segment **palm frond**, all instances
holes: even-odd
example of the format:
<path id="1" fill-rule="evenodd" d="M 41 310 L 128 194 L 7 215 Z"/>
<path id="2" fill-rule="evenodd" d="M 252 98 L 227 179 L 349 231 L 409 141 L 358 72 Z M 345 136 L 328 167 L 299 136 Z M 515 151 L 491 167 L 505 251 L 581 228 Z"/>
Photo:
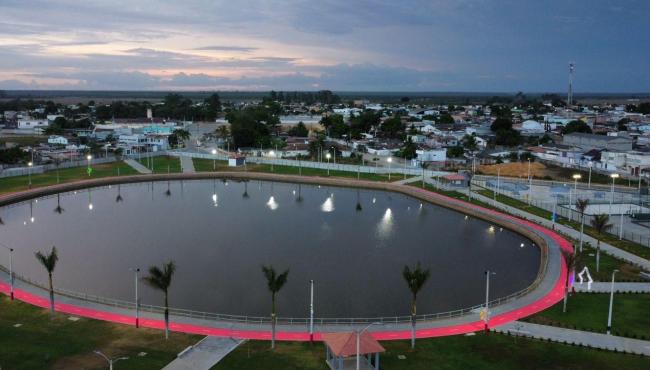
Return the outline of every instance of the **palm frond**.
<path id="1" fill-rule="evenodd" d="M 55 246 L 53 246 L 50 253 L 44 253 L 40 251 L 36 252 L 35 256 L 40 263 L 44 266 L 48 273 L 52 273 L 55 269 L 58 258 L 58 254 L 57 250 Z"/>

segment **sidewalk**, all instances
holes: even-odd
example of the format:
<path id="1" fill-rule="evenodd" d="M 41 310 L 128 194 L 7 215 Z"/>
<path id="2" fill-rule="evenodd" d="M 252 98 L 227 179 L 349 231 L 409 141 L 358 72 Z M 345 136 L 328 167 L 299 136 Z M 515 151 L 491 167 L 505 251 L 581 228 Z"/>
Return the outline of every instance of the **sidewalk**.
<path id="1" fill-rule="evenodd" d="M 472 191 L 472 198 L 476 199 L 521 218 L 529 220 L 542 225 L 548 228 L 552 228 L 553 222 L 544 218 L 534 215 L 520 209 L 497 202 L 492 199 Z M 601 251 L 620 259 L 639 266 L 645 270 L 650 272 L 650 261 L 601 241 L 600 245 Z M 555 224 L 555 230 L 576 240 L 580 239 L 580 232 L 572 228 L 556 223 Z M 589 243 L 593 246 L 597 245 L 597 240 L 589 235 L 583 234 L 583 241 Z"/>
<path id="2" fill-rule="evenodd" d="M 646 341 L 591 332 L 568 329 L 517 321 L 502 325 L 492 330 L 496 332 L 530 338 L 546 340 L 551 340 L 556 342 L 586 346 L 608 350 L 638 354 L 642 354 L 646 356 L 650 356 L 650 341 Z"/>
<path id="3" fill-rule="evenodd" d="M 177 358 L 164 367 L 162 370 L 208 370 L 211 368 L 238 346 L 243 343 L 243 340 L 226 337 L 221 337 L 207 336 L 200 341 L 195 345 L 190 347 L 178 354 Z"/>
<path id="4" fill-rule="evenodd" d="M 193 162 L 193 158 L 184 156 L 180 156 L 180 162 L 183 174 L 184 173 L 195 173 L 195 170 Z"/>
<path id="5" fill-rule="evenodd" d="M 650 293 L 650 283 L 629 282 L 620 282 L 618 283 L 614 283 L 614 293 Z M 587 283 L 578 284 L 574 283 L 573 288 L 578 292 L 608 293 L 610 293 L 611 289 L 611 282 L 592 282 L 589 290 Z"/>
<path id="6" fill-rule="evenodd" d="M 141 174 L 151 174 L 151 170 L 150 170 L 146 167 L 137 161 L 133 159 L 124 159 L 124 162 Z"/>

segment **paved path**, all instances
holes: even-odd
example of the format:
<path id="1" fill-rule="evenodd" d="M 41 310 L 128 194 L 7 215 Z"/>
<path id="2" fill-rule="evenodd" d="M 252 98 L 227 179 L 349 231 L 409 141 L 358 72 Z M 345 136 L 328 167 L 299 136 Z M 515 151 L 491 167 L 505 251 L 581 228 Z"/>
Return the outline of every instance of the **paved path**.
<path id="1" fill-rule="evenodd" d="M 631 293 L 650 293 L 650 283 L 636 282 L 620 282 L 614 284 L 614 291 L 618 293 L 630 292 Z M 574 287 L 577 292 L 588 292 L 588 291 L 596 293 L 609 293 L 611 290 L 611 282 L 593 282 L 589 290 L 587 284 L 588 283 L 577 284 L 579 283 L 574 283 Z"/>
<path id="2" fill-rule="evenodd" d="M 144 174 L 151 174 L 151 170 L 150 170 L 146 167 L 137 161 L 133 159 L 124 159 L 124 162 L 134 169 L 139 173 Z"/>
<path id="3" fill-rule="evenodd" d="M 548 228 L 552 227 L 553 223 L 552 221 L 529 213 L 514 207 L 498 202 L 495 203 L 492 199 L 472 191 L 472 198 L 477 199 L 516 216 L 529 220 L 542 225 Z M 615 257 L 639 266 L 645 270 L 650 272 L 650 261 L 601 241 L 600 245 L 601 251 Z M 556 223 L 554 229 L 576 240 L 580 239 L 580 232 L 572 228 Z M 586 234 L 582 237 L 584 242 L 589 242 L 592 246 L 596 246 L 597 240 Z"/>
<path id="4" fill-rule="evenodd" d="M 591 332 L 568 329 L 536 324 L 517 321 L 502 325 L 494 329 L 495 332 L 506 333 L 519 336 L 546 340 L 547 339 L 558 342 L 570 344 L 574 343 L 601 349 L 614 350 L 621 352 L 628 352 L 650 356 L 650 341 L 646 341 Z"/>
<path id="5" fill-rule="evenodd" d="M 207 336 L 200 341 L 195 345 L 190 347 L 179 354 L 175 359 L 161 370 L 209 370 L 229 353 L 244 341 L 240 339 L 235 339 L 228 337 L 221 337 Z"/>
<path id="6" fill-rule="evenodd" d="M 195 173 L 195 170 L 192 157 L 182 156 L 180 158 L 180 162 L 183 174 L 184 173 Z"/>
<path id="7" fill-rule="evenodd" d="M 402 179 L 398 181 L 393 181 L 394 184 L 404 185 L 417 182 L 419 181 L 421 182 L 422 178 L 423 177 L 419 176 L 410 177 L 414 175 L 408 175 L 409 177 L 405 179 Z"/>

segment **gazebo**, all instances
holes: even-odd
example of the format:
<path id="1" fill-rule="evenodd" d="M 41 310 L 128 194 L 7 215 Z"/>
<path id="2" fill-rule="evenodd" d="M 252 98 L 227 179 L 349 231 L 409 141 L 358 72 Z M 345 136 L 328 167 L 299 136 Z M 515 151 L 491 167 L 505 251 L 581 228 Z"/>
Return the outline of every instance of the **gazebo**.
<path id="1" fill-rule="evenodd" d="M 326 347 L 326 362 L 332 370 L 337 370 L 354 369 L 356 366 L 357 344 L 357 332 L 343 332 L 341 333 L 325 333 L 321 335 Z M 359 335 L 359 344 L 360 368 L 368 370 L 379 370 L 379 354 L 386 350 L 368 332 L 364 332 Z"/>

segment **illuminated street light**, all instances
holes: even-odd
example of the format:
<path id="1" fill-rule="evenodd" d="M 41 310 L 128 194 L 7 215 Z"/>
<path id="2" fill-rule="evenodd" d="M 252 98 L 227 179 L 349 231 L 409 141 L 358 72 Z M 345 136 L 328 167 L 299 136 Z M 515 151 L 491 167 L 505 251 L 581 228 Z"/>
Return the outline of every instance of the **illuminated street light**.
<path id="1" fill-rule="evenodd" d="M 274 169 L 274 159 L 273 159 L 275 155 L 275 153 L 272 149 L 269 153 L 269 155 L 271 158 L 271 170 L 273 173 Z"/>
<path id="2" fill-rule="evenodd" d="M 611 216 L 613 202 L 614 196 L 614 191 L 615 181 L 619 176 L 619 174 L 615 173 L 614 173 L 609 176 L 612 178 L 612 182 L 610 194 L 610 201 L 609 212 L 608 212 Z"/>
<path id="3" fill-rule="evenodd" d="M 575 174 L 571 176 L 574 180 L 574 192 L 576 196 L 576 200 L 578 198 L 577 191 L 577 181 L 582 178 L 580 174 Z M 571 188 L 569 191 L 569 211 L 568 220 L 571 221 L 572 217 L 572 205 L 573 207 Z"/>
<path id="4" fill-rule="evenodd" d="M 31 190 L 32 184 L 31 177 L 31 173 L 33 164 L 34 163 L 30 161 L 29 163 L 28 161 L 28 186 Z"/>
<path id="5" fill-rule="evenodd" d="M 88 176 L 90 176 L 92 171 L 91 165 L 92 155 L 88 154 L 86 158 L 88 162 L 88 165 L 87 170 Z"/>
<path id="6" fill-rule="evenodd" d="M 391 171 L 392 157 L 389 157 L 387 160 L 387 161 L 389 165 L 388 179 L 390 182 L 391 178 Z"/>
<path id="7" fill-rule="evenodd" d="M 216 149 L 212 149 L 212 152 L 211 152 L 213 156 L 215 156 L 213 159 L 213 171 L 216 171 L 216 156 L 217 153 Z"/>
<path id="8" fill-rule="evenodd" d="M 329 176 L 330 174 L 329 161 L 331 157 L 331 154 L 328 152 L 326 155 L 326 159 L 328 160 L 327 175 Z"/>

